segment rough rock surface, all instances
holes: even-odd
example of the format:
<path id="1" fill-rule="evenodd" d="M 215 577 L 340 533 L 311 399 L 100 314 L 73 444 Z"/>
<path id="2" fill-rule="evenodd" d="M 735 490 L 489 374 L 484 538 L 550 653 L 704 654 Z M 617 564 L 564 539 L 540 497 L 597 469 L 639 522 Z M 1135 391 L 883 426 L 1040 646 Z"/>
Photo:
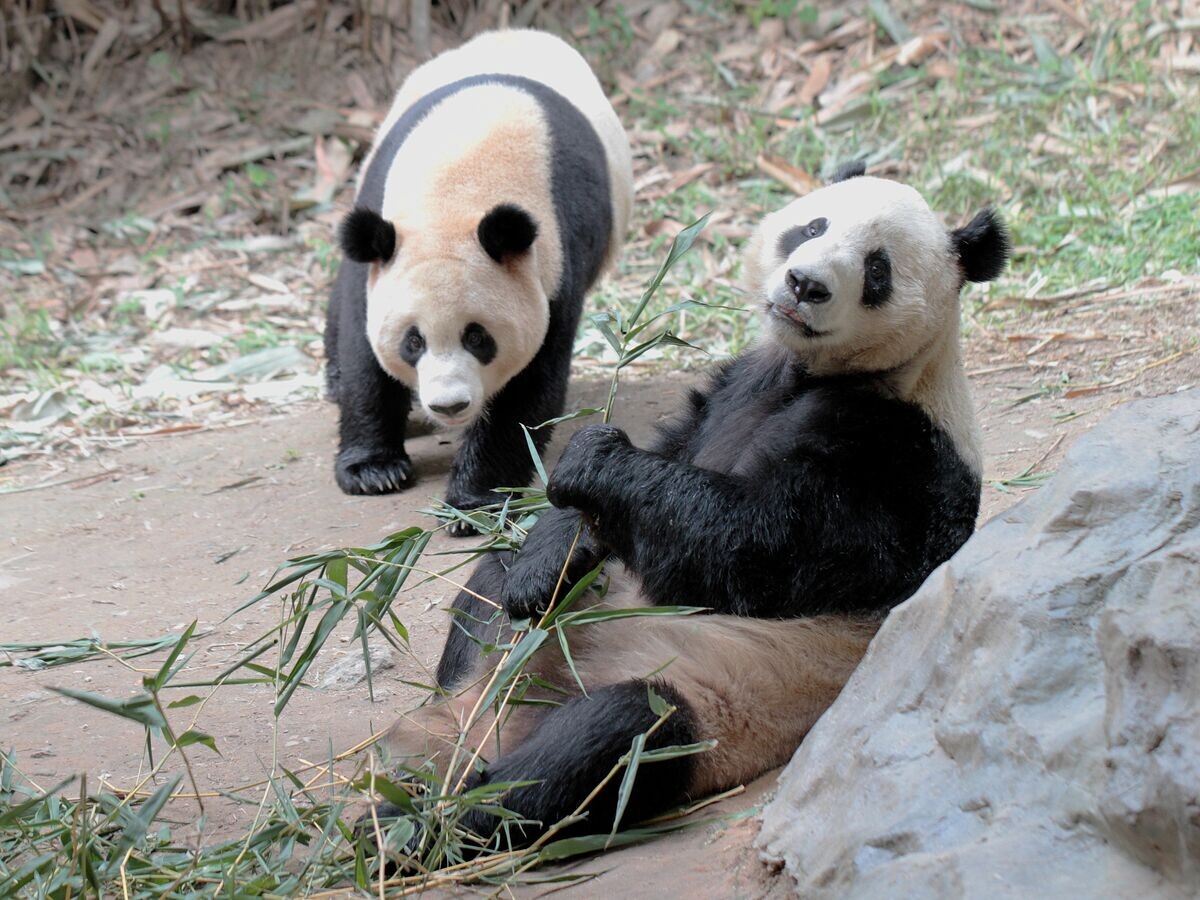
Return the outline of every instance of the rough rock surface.
<path id="1" fill-rule="evenodd" d="M 766 859 L 783 862 L 803 897 L 1168 897 L 1200 894 L 1200 391 L 1193 390 L 1121 408 L 1072 448 L 1059 472 L 1033 496 L 987 524 L 905 604 L 890 616 L 845 691 L 812 731 L 781 777 L 778 794 L 766 810 L 759 845 Z"/>
<path id="2" fill-rule="evenodd" d="M 368 681 L 366 663 L 357 644 L 348 654 L 329 666 L 317 686 L 320 690 L 346 690 Z M 397 664 L 395 656 L 390 648 L 381 642 L 373 641 L 368 644 L 373 679 L 379 672 L 395 668 Z"/>

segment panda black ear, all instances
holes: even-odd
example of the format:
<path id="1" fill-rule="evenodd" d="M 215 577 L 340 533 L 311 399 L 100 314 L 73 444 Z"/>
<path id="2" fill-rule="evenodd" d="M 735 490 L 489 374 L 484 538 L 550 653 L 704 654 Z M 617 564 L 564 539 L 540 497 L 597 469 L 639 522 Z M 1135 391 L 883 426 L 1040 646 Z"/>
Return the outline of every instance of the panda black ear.
<path id="1" fill-rule="evenodd" d="M 477 235 L 481 245 L 491 258 L 498 263 L 503 263 L 527 251 L 532 244 L 538 233 L 537 225 L 529 214 L 519 207 L 511 204 L 502 204 L 495 207 L 482 218 L 477 229 Z"/>
<path id="2" fill-rule="evenodd" d="M 866 171 L 866 165 L 865 160 L 855 160 L 841 164 L 834 172 L 829 183 L 836 183 L 857 177 L 865 175 Z"/>
<path id="3" fill-rule="evenodd" d="M 396 247 L 396 234 L 394 226 L 377 213 L 358 206 L 343 219 L 339 229 L 339 240 L 342 250 L 349 259 L 363 264 L 388 262 L 394 254 Z"/>
<path id="4" fill-rule="evenodd" d="M 986 282 L 997 278 L 1004 269 L 1011 250 L 1011 241 L 1007 228 L 994 210 L 989 208 L 980 212 L 965 226 L 951 232 L 951 240 L 965 279 L 974 282 Z"/>

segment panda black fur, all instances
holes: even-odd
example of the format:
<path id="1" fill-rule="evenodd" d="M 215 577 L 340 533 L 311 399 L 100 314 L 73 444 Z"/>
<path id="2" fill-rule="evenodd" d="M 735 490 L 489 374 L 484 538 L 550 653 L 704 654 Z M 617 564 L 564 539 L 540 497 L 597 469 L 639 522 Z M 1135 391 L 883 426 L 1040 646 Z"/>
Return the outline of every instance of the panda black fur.
<path id="1" fill-rule="evenodd" d="M 451 469 L 446 500 L 463 509 L 499 500 L 493 488 L 528 484 L 533 465 L 520 425 L 535 426 L 562 412 L 574 338 L 585 293 L 616 254 L 628 221 L 632 199 L 630 149 L 622 127 L 585 60 L 558 38 L 531 30 L 488 33 L 423 65 L 405 80 L 362 171 L 354 210 L 342 222 L 339 237 L 345 256 L 333 289 L 326 329 L 329 392 L 340 405 L 340 446 L 335 468 L 338 483 L 347 493 L 385 493 L 407 488 L 415 478 L 403 443 L 415 388 L 428 416 L 443 425 L 468 427 Z M 532 433 L 539 449 L 549 440 L 551 428 Z"/>
<path id="2" fill-rule="evenodd" d="M 550 710 L 520 705 L 504 723 L 504 748 L 498 751 L 485 719 L 468 736 L 487 764 L 467 782 L 533 781 L 504 795 L 503 806 L 536 823 L 508 837 L 525 841 L 572 812 L 657 717 L 648 702 L 647 685 L 679 710 L 645 742 L 647 750 L 716 738 L 715 749 L 655 764 L 639 774 L 625 822 L 739 784 L 785 762 L 844 685 L 888 610 L 905 599 L 971 535 L 978 512 L 981 488 L 978 437 L 959 350 L 959 294 L 963 281 L 996 277 L 1010 246 L 1004 226 L 990 210 L 949 235 L 915 190 L 893 182 L 854 176 L 802 198 L 762 222 L 748 250 L 747 275 L 765 316 L 761 344 L 723 367 L 663 429 L 650 451 L 637 449 L 617 427 L 589 426 L 573 436 L 547 486 L 553 508 L 533 528 L 519 554 L 485 557 L 455 602 L 456 613 L 437 674 L 441 686 L 461 693 L 400 720 L 384 742 L 393 763 L 431 759 L 442 765 L 481 689 L 479 640 L 504 642 L 508 628 L 479 596 L 498 599 L 513 620 L 546 608 L 581 521 L 585 525 L 566 574 L 568 583 L 610 556 L 606 606 L 680 604 L 710 607 L 712 615 L 619 619 L 569 630 L 574 667 L 589 693 L 582 695 L 557 648 L 542 647 L 530 663 L 533 672 L 568 695 Z M 608 829 L 617 794 L 615 781 L 590 806 L 589 830 Z M 476 809 L 464 824 L 487 836 L 496 822 Z"/>

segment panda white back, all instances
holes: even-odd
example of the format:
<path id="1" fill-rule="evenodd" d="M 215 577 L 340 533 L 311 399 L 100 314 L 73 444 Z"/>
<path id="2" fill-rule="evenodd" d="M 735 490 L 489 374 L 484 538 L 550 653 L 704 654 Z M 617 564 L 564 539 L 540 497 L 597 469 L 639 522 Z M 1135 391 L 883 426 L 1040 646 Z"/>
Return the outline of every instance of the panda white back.
<path id="1" fill-rule="evenodd" d="M 438 55 L 411 72 L 399 88 L 375 142 L 385 135 L 409 107 L 439 87 L 473 75 L 506 74 L 527 78 L 547 85 L 563 96 L 582 112 L 595 129 L 604 146 L 613 187 L 614 217 L 608 264 L 612 263 L 628 226 L 632 209 L 632 154 L 627 136 L 599 82 L 584 58 L 573 47 L 554 35 L 530 29 L 512 29 L 482 33 L 467 43 Z M 370 160 L 369 156 L 360 174 L 365 173 Z"/>

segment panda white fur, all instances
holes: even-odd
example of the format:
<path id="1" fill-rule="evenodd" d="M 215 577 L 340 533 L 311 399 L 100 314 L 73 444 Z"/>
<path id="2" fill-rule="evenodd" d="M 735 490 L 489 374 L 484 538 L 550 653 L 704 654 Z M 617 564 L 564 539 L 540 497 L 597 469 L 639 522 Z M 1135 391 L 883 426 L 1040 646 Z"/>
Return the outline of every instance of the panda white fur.
<path id="1" fill-rule="evenodd" d="M 450 472 L 447 502 L 467 509 L 500 499 L 493 488 L 525 486 L 533 467 L 520 425 L 536 426 L 562 412 L 573 341 L 585 293 L 618 252 L 632 205 L 631 155 L 627 137 L 593 73 L 578 52 L 551 34 L 519 30 L 484 34 L 416 69 L 402 85 L 360 174 L 354 210 L 344 220 L 339 234 L 345 257 L 333 289 L 326 330 L 329 391 L 340 405 L 340 447 L 335 467 L 338 483 L 347 493 L 386 493 L 409 487 L 415 476 L 403 443 L 414 390 L 426 415 L 444 426 L 468 426 Z M 539 448 L 549 439 L 551 428 L 534 432 Z"/>
<path id="2" fill-rule="evenodd" d="M 443 767 L 492 662 L 480 657 L 478 641 L 505 641 L 508 622 L 477 597 L 495 598 L 513 621 L 547 608 L 581 520 L 585 525 L 561 591 L 609 556 L 610 589 L 599 605 L 681 604 L 709 607 L 713 614 L 684 617 L 629 618 L 569 629 L 574 666 L 588 691 L 583 696 L 553 640 L 532 659 L 533 672 L 563 693 L 536 695 L 556 706 L 518 706 L 497 730 L 485 716 L 467 736 L 485 763 L 466 783 L 525 781 L 501 798 L 504 806 L 536 824 L 508 830 L 507 840 L 526 841 L 572 812 L 657 717 L 648 701 L 647 685 L 678 709 L 644 744 L 649 749 L 716 739 L 715 749 L 640 769 L 623 821 L 631 822 L 738 784 L 786 762 L 849 678 L 886 612 L 908 596 L 971 535 L 980 501 L 980 450 L 959 349 L 959 293 L 964 281 L 991 280 L 1003 269 L 1009 246 L 1006 230 L 990 210 L 949 234 L 916 191 L 851 168 L 833 183 L 766 217 L 748 246 L 747 277 L 764 315 L 760 345 L 722 367 L 644 451 L 611 426 L 590 426 L 574 435 L 551 478 L 547 492 L 554 506 L 531 531 L 519 554 L 485 557 L 455 602 L 456 613 L 438 671 L 439 683 L 456 695 L 397 721 L 384 744 L 392 762 L 411 766 L 428 757 Z M 617 799 L 617 778 L 591 802 L 589 820 L 575 830 L 609 829 Z M 477 809 L 463 823 L 487 838 L 496 828 L 496 819 Z"/>

